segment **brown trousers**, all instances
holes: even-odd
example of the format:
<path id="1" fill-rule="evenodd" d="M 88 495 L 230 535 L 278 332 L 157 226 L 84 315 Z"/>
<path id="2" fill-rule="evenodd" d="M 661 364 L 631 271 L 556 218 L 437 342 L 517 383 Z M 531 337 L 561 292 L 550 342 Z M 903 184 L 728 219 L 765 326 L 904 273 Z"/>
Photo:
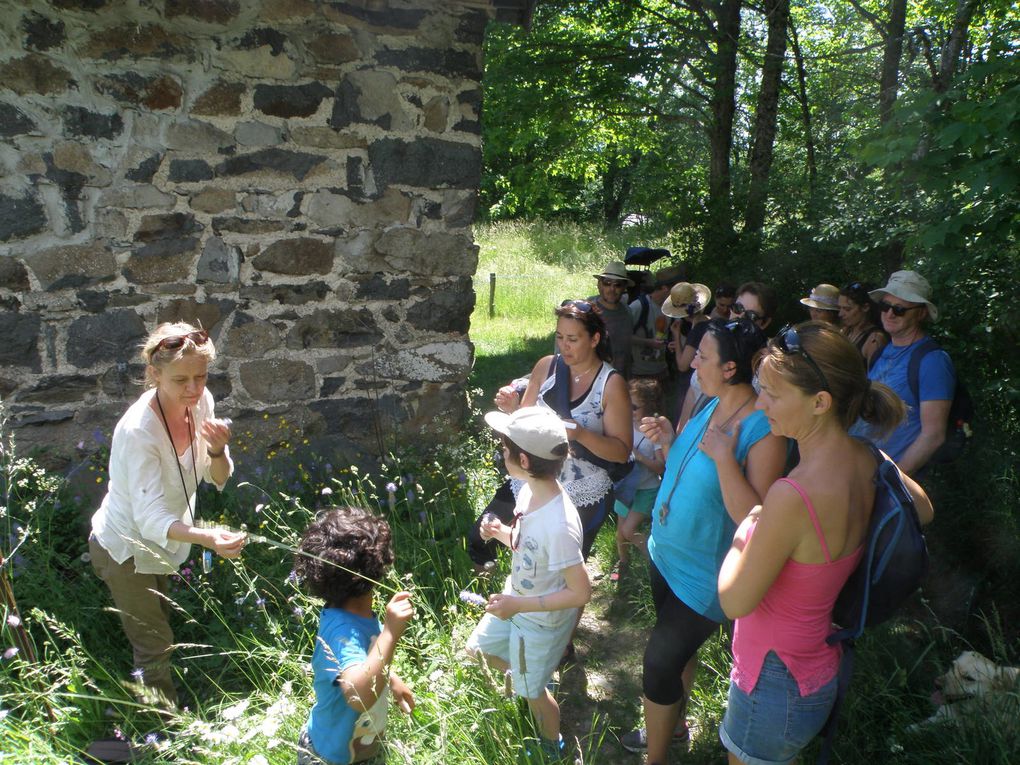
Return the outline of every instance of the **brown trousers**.
<path id="1" fill-rule="evenodd" d="M 174 638 L 169 622 L 168 577 L 164 575 L 136 573 L 132 557 L 118 564 L 92 536 L 89 541 L 89 549 L 93 568 L 110 590 L 125 633 L 133 649 L 133 658 L 136 670 L 141 670 L 141 683 L 164 698 L 155 700 L 156 704 L 176 706 L 178 697 L 172 677 L 170 660 L 172 655 Z M 154 699 L 143 699 L 150 702 Z"/>

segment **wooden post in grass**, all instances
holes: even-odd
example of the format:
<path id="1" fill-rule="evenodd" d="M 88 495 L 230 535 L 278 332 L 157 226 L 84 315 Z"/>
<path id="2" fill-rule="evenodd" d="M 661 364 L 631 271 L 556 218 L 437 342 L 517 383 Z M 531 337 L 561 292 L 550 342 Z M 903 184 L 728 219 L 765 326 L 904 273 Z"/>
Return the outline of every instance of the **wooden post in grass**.
<path id="1" fill-rule="evenodd" d="M 496 282 L 496 273 L 490 271 L 489 278 L 489 318 L 494 318 L 494 302 Z"/>

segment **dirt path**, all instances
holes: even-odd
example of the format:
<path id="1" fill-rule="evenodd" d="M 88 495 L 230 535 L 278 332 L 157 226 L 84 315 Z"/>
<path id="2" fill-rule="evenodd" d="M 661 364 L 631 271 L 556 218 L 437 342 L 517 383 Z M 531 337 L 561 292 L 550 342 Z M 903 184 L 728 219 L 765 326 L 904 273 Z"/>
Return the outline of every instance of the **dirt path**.
<path id="1" fill-rule="evenodd" d="M 582 618 L 575 639 L 579 662 L 561 671 L 558 697 L 561 703 L 562 729 L 565 738 L 579 741 L 584 765 L 641 765 L 643 757 L 629 753 L 619 744 L 618 736 L 641 724 L 641 679 L 642 657 L 647 635 L 647 616 L 640 615 L 642 588 L 635 582 L 624 581 L 619 587 L 604 578 L 594 583 L 593 597 Z M 642 567 L 634 566 L 634 577 L 646 576 Z"/>

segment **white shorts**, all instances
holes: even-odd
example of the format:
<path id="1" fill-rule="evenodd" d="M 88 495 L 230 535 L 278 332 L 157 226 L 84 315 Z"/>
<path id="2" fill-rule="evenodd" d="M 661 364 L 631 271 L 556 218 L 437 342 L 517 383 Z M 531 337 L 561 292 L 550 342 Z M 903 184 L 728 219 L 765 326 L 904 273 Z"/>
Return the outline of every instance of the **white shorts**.
<path id="1" fill-rule="evenodd" d="M 576 621 L 577 609 L 564 609 L 562 621 L 555 627 L 540 626 L 516 616 L 509 620 L 502 620 L 488 613 L 484 615 L 467 641 L 467 649 L 501 659 L 510 665 L 514 692 L 521 697 L 531 699 L 541 696 L 557 667 L 572 633 Z"/>

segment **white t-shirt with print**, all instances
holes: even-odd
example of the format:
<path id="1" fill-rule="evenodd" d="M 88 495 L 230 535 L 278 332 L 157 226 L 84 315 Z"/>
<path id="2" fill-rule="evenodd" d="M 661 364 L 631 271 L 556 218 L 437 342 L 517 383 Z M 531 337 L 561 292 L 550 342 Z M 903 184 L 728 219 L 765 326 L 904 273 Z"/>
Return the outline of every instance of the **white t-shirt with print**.
<path id="1" fill-rule="evenodd" d="M 511 536 L 514 547 L 510 575 L 503 593 L 517 596 L 536 597 L 562 591 L 566 586 L 563 570 L 583 562 L 581 550 L 583 532 L 580 519 L 574 505 L 563 490 L 548 502 L 531 512 L 525 512 L 532 498 L 531 488 L 526 484 L 520 489 L 515 510 L 522 514 L 516 520 Z M 577 608 L 552 611 L 519 613 L 515 618 L 545 627 L 556 627 L 568 620 L 572 621 L 576 618 Z"/>

